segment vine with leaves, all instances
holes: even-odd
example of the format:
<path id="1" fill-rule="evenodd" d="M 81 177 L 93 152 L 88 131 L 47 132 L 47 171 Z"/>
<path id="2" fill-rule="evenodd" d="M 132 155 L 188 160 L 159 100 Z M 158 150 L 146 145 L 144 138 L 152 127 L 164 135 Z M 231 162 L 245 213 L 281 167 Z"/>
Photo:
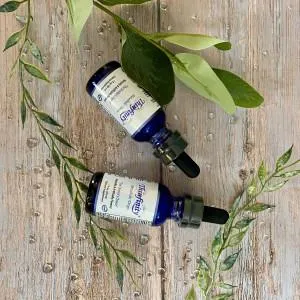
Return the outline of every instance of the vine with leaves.
<path id="1" fill-rule="evenodd" d="M 197 279 L 198 285 L 204 299 L 211 300 L 225 300 L 232 299 L 234 295 L 234 290 L 237 286 L 224 282 L 222 278 L 225 272 L 231 270 L 238 258 L 242 250 L 241 246 L 244 238 L 251 225 L 259 213 L 275 207 L 272 205 L 260 202 L 257 200 L 263 193 L 276 191 L 284 186 L 293 177 L 300 175 L 300 169 L 292 169 L 290 168 L 300 164 L 300 159 L 288 164 L 292 154 L 293 146 L 281 156 L 278 159 L 273 170 L 268 170 L 264 162 L 261 163 L 257 173 L 250 183 L 236 199 L 233 204 L 230 211 L 230 216 L 226 224 L 220 227 L 213 240 L 210 249 L 210 261 L 201 256 L 199 262 Z M 187 300 L 196 300 L 196 293 L 193 285 L 185 298 Z M 227 249 L 234 249 L 232 254 L 226 256 Z"/>

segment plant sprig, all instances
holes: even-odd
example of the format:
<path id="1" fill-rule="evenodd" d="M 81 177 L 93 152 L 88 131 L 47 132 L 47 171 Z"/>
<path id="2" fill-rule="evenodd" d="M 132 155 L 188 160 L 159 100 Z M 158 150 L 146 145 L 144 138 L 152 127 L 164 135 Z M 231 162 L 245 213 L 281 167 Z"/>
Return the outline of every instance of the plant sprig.
<path id="1" fill-rule="evenodd" d="M 10 36 L 7 41 L 4 51 L 18 44 L 22 41 L 19 52 L 11 72 L 18 66 L 18 75 L 22 91 L 20 112 L 23 128 L 26 122 L 28 111 L 32 115 L 37 124 L 40 133 L 51 154 L 53 161 L 59 172 L 64 179 L 65 184 L 72 200 L 77 223 L 79 223 L 81 218 L 82 213 L 81 206 L 85 204 L 85 195 L 88 188 L 86 184 L 78 179 L 75 174 L 75 170 L 86 172 L 90 172 L 87 166 L 75 157 L 68 156 L 62 149 L 61 145 L 70 150 L 76 150 L 70 141 L 55 132 L 57 128 L 61 131 L 63 126 L 47 113 L 40 110 L 26 86 L 24 77 L 26 73 L 38 79 L 48 82 L 50 82 L 47 76 L 39 67 L 24 60 L 25 55 L 28 47 L 33 58 L 37 60 L 41 65 L 43 62 L 41 52 L 37 45 L 30 39 L 29 35 L 30 25 L 33 19 L 31 12 L 31 0 L 26 0 L 21 2 L 13 1 L 9 1 L 0 7 L 0 12 L 10 12 L 15 11 L 22 3 L 27 4 L 27 15 L 26 22 L 22 29 Z M 100 226 L 95 218 L 90 217 L 88 227 L 91 239 L 97 251 L 103 251 L 103 255 L 110 267 L 112 265 L 111 252 L 116 256 L 116 264 L 115 268 L 117 280 L 121 290 L 123 286 L 124 274 L 124 268 L 134 282 L 132 274 L 126 263 L 126 259 L 139 263 L 134 254 L 127 250 L 123 249 L 119 249 L 115 247 L 113 241 L 126 239 L 124 235 L 118 230 L 114 228 L 107 228 Z M 98 244 L 98 235 L 101 235 L 102 243 Z M 98 228 L 96 232 L 94 227 Z"/>
<path id="2" fill-rule="evenodd" d="M 275 206 L 257 201 L 263 193 L 276 191 L 281 188 L 292 178 L 300 174 L 300 169 L 292 170 L 290 168 L 300 163 L 300 159 L 288 164 L 292 154 L 293 146 L 277 159 L 275 166 L 272 171 L 268 170 L 264 162 L 261 163 L 256 175 L 250 183 L 236 199 L 231 208 L 229 218 L 225 225 L 220 227 L 212 242 L 210 250 L 210 259 L 206 259 L 201 256 L 198 268 L 199 273 L 197 277 L 198 285 L 205 299 L 224 300 L 233 298 L 235 286 L 222 280 L 223 273 L 232 269 L 237 260 L 242 249 L 241 245 L 246 234 L 259 213 L 260 213 Z M 225 252 L 229 249 L 233 249 L 233 253 L 225 257 Z"/>

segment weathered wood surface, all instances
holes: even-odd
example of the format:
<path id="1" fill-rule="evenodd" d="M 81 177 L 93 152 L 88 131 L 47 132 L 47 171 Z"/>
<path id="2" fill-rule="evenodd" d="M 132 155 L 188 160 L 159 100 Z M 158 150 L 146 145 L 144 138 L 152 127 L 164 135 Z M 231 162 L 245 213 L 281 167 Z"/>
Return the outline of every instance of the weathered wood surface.
<path id="1" fill-rule="evenodd" d="M 68 31 L 65 1 L 34 1 L 35 26 L 32 33 L 45 56 L 45 65 L 53 82 L 51 86 L 33 81 L 28 83 L 40 107 L 56 116 L 63 123 L 67 134 L 79 149 L 79 153 L 92 169 L 113 171 L 154 180 L 159 180 L 168 185 L 175 194 L 186 193 L 201 194 L 210 205 L 229 207 L 233 198 L 242 187 L 241 171 L 246 174 L 264 158 L 270 163 L 291 144 L 295 143 L 296 155 L 300 156 L 299 143 L 300 125 L 299 82 L 300 70 L 299 31 L 300 3 L 295 0 L 218 1 L 172 0 L 135 7 L 123 6 L 116 11 L 124 17 L 133 17 L 136 25 L 146 31 L 166 30 L 212 34 L 230 40 L 234 46 L 230 52 L 222 53 L 213 50 L 205 51 L 205 57 L 214 65 L 227 68 L 241 75 L 258 88 L 266 98 L 264 106 L 255 110 L 240 110 L 231 118 L 213 104 L 201 99 L 178 82 L 175 100 L 167 109 L 169 124 L 183 133 L 190 143 L 188 151 L 202 166 L 201 176 L 193 180 L 186 179 L 179 171 L 171 172 L 152 157 L 150 146 L 136 144 L 128 137 L 122 138 L 119 127 L 90 100 L 84 89 L 88 76 L 105 62 L 119 57 L 119 36 L 110 18 L 96 10 L 90 19 L 78 48 Z M 205 224 L 197 231 L 178 229 L 176 225 L 169 223 L 161 229 L 138 226 L 123 227 L 131 239 L 125 244 L 143 259 L 143 267 L 135 266 L 134 273 L 138 288 L 127 279 L 122 296 L 105 264 L 94 264 L 94 249 L 87 240 L 79 241 L 84 222 L 77 230 L 71 205 L 65 187 L 55 169 L 47 167 L 48 151 L 41 139 L 37 147 L 29 149 L 26 144 L 28 137 L 40 137 L 32 118 L 22 131 L 19 115 L 19 87 L 15 77 L 9 79 L 8 71 L 17 54 L 17 48 L 0 55 L 0 114 L 0 193 L 1 197 L 0 220 L 0 277 L 1 299 L 118 299 L 134 299 L 137 291 L 142 291 L 138 299 L 182 299 L 192 283 L 190 277 L 196 266 L 196 256 L 205 253 L 217 227 Z M 276 204 L 276 210 L 261 217 L 245 242 L 241 257 L 230 278 L 238 286 L 236 299 L 300 299 L 300 260 L 299 256 L 300 242 L 299 228 L 300 223 L 299 180 L 287 185 L 283 190 L 262 199 Z M 4 45 L 8 36 L 18 28 L 14 14 L 0 16 L 0 45 Z M 49 274 L 42 273 L 42 265 L 47 262 L 54 263 L 54 270 Z M 140 234 L 149 234 L 150 242 L 144 246 L 139 244 Z M 106 19 L 109 25 L 101 36 L 96 30 Z M 70 280 L 73 271 L 80 276 L 76 281 Z M 43 171 L 37 175 L 34 171 L 34 167 L 42 167 Z M 162 266 L 167 270 L 161 275 L 157 270 Z M 86 256 L 82 261 L 77 258 L 80 252 Z M 36 238 L 36 243 L 30 243 L 31 234 Z"/>

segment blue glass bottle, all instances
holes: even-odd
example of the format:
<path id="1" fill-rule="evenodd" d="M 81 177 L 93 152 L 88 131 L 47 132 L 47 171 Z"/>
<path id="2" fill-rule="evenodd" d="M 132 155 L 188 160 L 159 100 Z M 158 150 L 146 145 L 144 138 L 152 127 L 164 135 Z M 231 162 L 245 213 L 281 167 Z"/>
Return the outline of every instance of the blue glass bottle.
<path id="1" fill-rule="evenodd" d="M 217 208 L 205 206 L 201 197 L 192 196 L 176 197 L 172 196 L 168 188 L 164 185 L 137 179 L 119 176 L 111 174 L 98 172 L 94 174 L 89 185 L 86 202 L 86 211 L 91 214 L 100 216 L 104 218 L 119 220 L 125 222 L 144 224 L 155 226 L 161 225 L 168 219 L 172 219 L 182 227 L 198 228 L 202 221 L 211 223 L 222 224 L 226 223 L 228 216 L 227 211 Z"/>
<path id="2" fill-rule="evenodd" d="M 89 80 L 86 88 L 89 95 L 95 99 L 110 115 L 116 119 L 131 136 L 136 142 L 150 142 L 154 149 L 154 155 L 162 160 L 163 163 L 167 165 L 174 163 L 188 176 L 192 178 L 197 177 L 200 172 L 199 167 L 184 151 L 188 144 L 177 131 L 173 132 L 166 127 L 166 118 L 165 113 L 155 100 L 144 90 L 138 86 L 123 72 L 119 63 L 115 61 L 111 61 L 99 69 Z"/>

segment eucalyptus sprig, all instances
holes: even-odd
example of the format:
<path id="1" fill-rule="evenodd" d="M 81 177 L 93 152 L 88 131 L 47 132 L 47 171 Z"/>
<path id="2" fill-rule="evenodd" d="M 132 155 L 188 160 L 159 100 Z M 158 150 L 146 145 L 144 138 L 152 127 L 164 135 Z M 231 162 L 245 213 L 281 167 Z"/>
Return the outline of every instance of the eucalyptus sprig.
<path id="1" fill-rule="evenodd" d="M 76 38 L 79 39 L 83 27 L 91 13 L 94 6 L 111 16 L 119 28 L 122 38 L 122 49 L 121 60 L 124 71 L 135 81 L 152 95 L 160 105 L 165 105 L 171 102 L 173 98 L 175 90 L 175 76 L 187 86 L 200 95 L 220 105 L 227 113 L 231 114 L 235 112 L 237 106 L 247 108 L 258 107 L 263 101 L 263 97 L 252 87 L 242 79 L 236 75 L 228 71 L 211 67 L 200 55 L 192 53 L 179 53 L 175 54 L 162 44 L 162 42 L 176 45 L 192 51 L 200 51 L 212 47 L 225 51 L 231 49 L 231 44 L 221 39 L 200 34 L 176 33 L 144 33 L 129 23 L 106 7 L 122 4 L 139 4 L 150 1 L 144 0 L 66 0 L 73 29 Z"/>
<path id="2" fill-rule="evenodd" d="M 39 131 L 49 150 L 55 165 L 63 178 L 72 200 L 77 223 L 80 222 L 82 212 L 81 208 L 85 203 L 85 195 L 88 189 L 87 185 L 76 177 L 75 171 L 90 172 L 87 166 L 78 159 L 68 155 L 62 149 L 62 145 L 65 149 L 76 150 L 74 146 L 65 138 L 60 134 L 56 133 L 57 129 L 61 132 L 63 126 L 47 113 L 40 110 L 26 86 L 24 77 L 26 73 L 38 79 L 48 82 L 50 82 L 47 76 L 39 67 L 24 60 L 29 47 L 32 57 L 38 61 L 38 63 L 43 64 L 41 52 L 38 46 L 30 39 L 29 34 L 30 25 L 33 19 L 31 12 L 31 0 L 25 0 L 23 1 L 10 1 L 0 6 L 0 12 L 12 12 L 18 9 L 21 4 L 27 4 L 27 13 L 26 22 L 20 30 L 10 36 L 7 41 L 5 46 L 4 51 L 20 43 L 20 49 L 16 60 L 12 68 L 12 72 L 18 65 L 18 77 L 20 82 L 22 94 L 21 97 L 21 107 L 20 109 L 23 128 L 29 111 L 38 125 Z M 126 238 L 118 229 L 112 228 L 106 228 L 99 225 L 96 219 L 90 217 L 88 227 L 91 239 L 96 248 L 96 251 L 101 251 L 109 266 L 112 267 L 112 259 L 111 252 L 116 256 L 116 277 L 121 290 L 123 286 L 124 274 L 124 268 L 128 273 L 134 282 L 133 277 L 125 261 L 130 260 L 140 264 L 136 257 L 128 250 L 115 248 L 113 241 L 122 240 L 126 240 Z M 98 235 L 100 235 L 102 242 L 98 242 Z"/>
<path id="3" fill-rule="evenodd" d="M 268 170 L 264 162 L 260 164 L 258 171 L 250 183 L 236 199 L 231 208 L 229 218 L 225 225 L 220 227 L 212 242 L 210 250 L 210 258 L 206 259 L 201 256 L 198 268 L 199 273 L 197 277 L 198 285 L 203 295 L 204 299 L 223 300 L 231 299 L 234 294 L 234 290 L 235 286 L 230 283 L 224 282 L 222 278 L 224 273 L 232 269 L 237 260 L 242 249 L 241 245 L 246 234 L 259 213 L 275 207 L 269 204 L 260 202 L 258 199 L 263 193 L 276 191 L 281 188 L 292 178 L 300 174 L 300 169 L 291 169 L 291 167 L 299 165 L 300 159 L 288 164 L 292 154 L 293 146 L 281 156 L 277 160 L 273 170 Z M 191 298 L 191 290 L 185 299 L 196 299 L 196 295 L 193 292 L 194 298 Z M 232 249 L 232 253 L 226 256 L 228 249 Z"/>

